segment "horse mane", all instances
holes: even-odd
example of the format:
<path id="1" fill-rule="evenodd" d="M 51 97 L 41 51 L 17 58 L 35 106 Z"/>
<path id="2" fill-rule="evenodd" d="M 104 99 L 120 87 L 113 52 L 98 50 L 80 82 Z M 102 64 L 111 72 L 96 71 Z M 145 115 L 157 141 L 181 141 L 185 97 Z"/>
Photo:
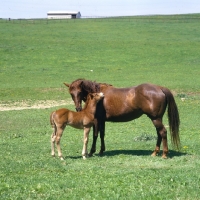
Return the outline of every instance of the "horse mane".
<path id="1" fill-rule="evenodd" d="M 82 85 L 82 89 L 83 89 L 89 93 L 93 93 L 96 92 L 96 93 L 100 92 L 100 87 L 101 85 L 108 86 L 112 86 L 111 84 L 103 83 L 97 83 L 96 81 L 84 80 L 83 79 Z"/>
<path id="2" fill-rule="evenodd" d="M 95 93 L 100 92 L 100 84 L 94 81 L 84 80 L 83 79 L 82 85 L 82 89 L 83 89 L 89 93 Z"/>
<path id="3" fill-rule="evenodd" d="M 112 86 L 111 84 L 103 83 L 98 83 L 95 81 L 93 81 L 87 80 L 83 78 L 78 78 L 80 79 L 77 79 L 70 84 L 70 88 L 73 88 L 74 85 L 77 84 L 85 91 L 88 93 L 96 93 L 100 92 L 100 87 L 101 85 L 108 86 Z"/>

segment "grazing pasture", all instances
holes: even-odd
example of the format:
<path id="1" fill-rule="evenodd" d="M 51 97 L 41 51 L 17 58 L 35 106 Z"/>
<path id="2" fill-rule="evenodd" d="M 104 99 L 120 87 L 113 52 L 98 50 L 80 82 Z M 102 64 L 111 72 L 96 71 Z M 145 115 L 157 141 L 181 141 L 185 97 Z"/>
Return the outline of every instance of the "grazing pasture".
<path id="1" fill-rule="evenodd" d="M 0 199 L 159 199 L 199 199 L 200 183 L 200 72 L 200 30 L 199 26 L 200 14 L 194 15 L 159 16 L 101 19 L 58 20 L 10 21 L 0 20 L 0 145 L 1 149 L 0 160 Z M 180 152 L 174 150 L 169 141 L 169 159 L 161 159 L 162 151 L 158 157 L 150 157 L 156 140 L 155 130 L 147 116 L 143 116 L 136 120 L 125 123 L 114 123 L 106 122 L 106 133 L 105 137 L 106 149 L 104 156 L 99 158 L 98 154 L 84 161 L 81 156 L 83 141 L 83 133 L 79 130 L 70 128 L 63 134 L 61 145 L 65 161 L 51 157 L 51 149 L 50 138 L 52 131 L 49 122 L 49 116 L 51 112 L 64 106 L 71 110 L 75 109 L 68 91 L 62 82 L 71 82 L 78 78 L 83 78 L 112 84 L 116 87 L 127 87 L 149 82 L 167 87 L 173 92 L 180 113 L 180 132 L 181 148 Z M 164 125 L 168 125 L 167 116 L 164 115 Z M 92 133 L 87 146 L 91 147 Z M 100 149 L 100 141 L 98 140 L 96 149 Z"/>

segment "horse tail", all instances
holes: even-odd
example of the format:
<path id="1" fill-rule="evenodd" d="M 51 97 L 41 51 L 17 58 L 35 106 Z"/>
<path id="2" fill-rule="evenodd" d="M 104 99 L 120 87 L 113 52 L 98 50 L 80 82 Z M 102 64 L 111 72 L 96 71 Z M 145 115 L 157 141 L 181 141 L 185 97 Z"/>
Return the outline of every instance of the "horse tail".
<path id="1" fill-rule="evenodd" d="M 54 120 L 55 111 L 51 113 L 50 118 L 50 123 L 53 129 L 53 132 L 52 137 L 55 136 L 56 136 L 56 132 L 57 128 Z"/>
<path id="2" fill-rule="evenodd" d="M 165 88 L 161 88 L 166 97 L 167 102 L 168 106 L 168 119 L 170 132 L 172 144 L 173 146 L 177 147 L 178 151 L 180 149 L 180 145 L 179 128 L 180 122 L 178 108 L 176 104 L 175 100 L 172 93 L 171 93 L 169 89 Z"/>

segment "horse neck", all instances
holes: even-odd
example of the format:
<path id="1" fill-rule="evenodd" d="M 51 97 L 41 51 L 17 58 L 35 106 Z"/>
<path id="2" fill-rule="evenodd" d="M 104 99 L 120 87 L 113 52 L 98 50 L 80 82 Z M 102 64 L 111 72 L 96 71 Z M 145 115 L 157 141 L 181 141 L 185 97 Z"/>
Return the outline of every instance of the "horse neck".
<path id="1" fill-rule="evenodd" d="M 112 85 L 106 84 L 100 84 L 100 91 L 104 93 L 109 87 L 114 87 Z"/>

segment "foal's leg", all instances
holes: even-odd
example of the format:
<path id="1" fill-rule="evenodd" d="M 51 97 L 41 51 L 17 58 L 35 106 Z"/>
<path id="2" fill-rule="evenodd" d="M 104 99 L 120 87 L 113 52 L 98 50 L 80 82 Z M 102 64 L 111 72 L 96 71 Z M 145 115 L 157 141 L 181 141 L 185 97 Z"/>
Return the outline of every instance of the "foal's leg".
<path id="1" fill-rule="evenodd" d="M 156 156 L 160 151 L 161 140 L 163 143 L 163 153 L 162 158 L 167 158 L 168 151 L 167 136 L 167 132 L 162 122 L 162 119 L 159 118 L 159 119 L 152 120 L 153 123 L 156 128 L 157 132 L 157 136 L 158 136 L 155 150 L 154 151 L 152 154 L 152 156 Z"/>
<path id="2" fill-rule="evenodd" d="M 55 154 L 55 140 L 56 136 L 54 131 L 51 136 L 51 154 L 54 158 Z"/>
<path id="3" fill-rule="evenodd" d="M 60 140 L 62 136 L 62 134 L 64 130 L 61 128 L 57 128 L 56 138 L 55 139 L 57 147 L 58 153 L 59 158 L 62 160 L 64 160 L 63 156 L 62 155 L 60 144 Z"/>
<path id="4" fill-rule="evenodd" d="M 88 155 L 87 146 L 89 138 L 88 139 L 89 136 L 90 128 L 88 128 L 84 127 L 84 135 L 83 144 L 83 148 L 82 153 L 83 159 L 87 159 L 86 158 Z"/>
<path id="5" fill-rule="evenodd" d="M 55 112 L 52 112 L 50 116 L 50 123 L 52 127 L 53 131 L 52 135 L 51 136 L 51 154 L 54 158 L 55 154 L 55 141 L 57 129 L 56 125 L 54 121 L 54 117 L 53 116 Z"/>

